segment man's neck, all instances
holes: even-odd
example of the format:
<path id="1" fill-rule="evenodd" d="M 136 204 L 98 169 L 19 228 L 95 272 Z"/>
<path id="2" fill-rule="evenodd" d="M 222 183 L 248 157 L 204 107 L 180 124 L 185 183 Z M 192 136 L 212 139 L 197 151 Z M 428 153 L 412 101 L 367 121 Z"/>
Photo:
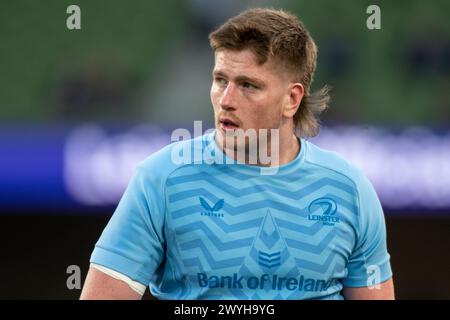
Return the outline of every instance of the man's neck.
<path id="1" fill-rule="evenodd" d="M 284 165 L 289 163 L 295 159 L 298 155 L 300 152 L 302 145 L 301 147 L 301 142 L 293 133 L 287 140 L 284 146 L 280 146 L 280 153 L 279 162 L 278 166 Z"/>
<path id="2" fill-rule="evenodd" d="M 245 164 L 250 165 L 269 167 L 279 166 L 287 164 L 297 157 L 301 149 L 301 140 L 296 137 L 293 133 L 283 138 L 280 134 L 278 145 L 272 146 L 269 139 L 267 146 L 258 146 L 263 149 L 257 149 L 257 159 L 250 159 L 248 149 L 246 147 L 245 158 Z M 238 157 L 236 151 L 228 148 L 224 148 L 224 144 L 216 133 L 215 139 L 216 143 L 227 156 L 231 159 L 240 161 L 245 156 Z M 273 161 L 267 163 L 260 158 L 261 154 L 265 155 Z M 278 154 L 274 156 L 273 152 L 277 152 Z"/>

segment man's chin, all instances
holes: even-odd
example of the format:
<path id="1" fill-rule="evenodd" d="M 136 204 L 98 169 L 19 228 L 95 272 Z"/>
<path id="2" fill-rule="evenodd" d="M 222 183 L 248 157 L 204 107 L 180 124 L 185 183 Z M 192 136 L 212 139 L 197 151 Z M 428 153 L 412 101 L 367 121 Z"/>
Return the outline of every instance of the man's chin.
<path id="1" fill-rule="evenodd" d="M 228 134 L 223 137 L 223 144 L 224 148 L 230 151 L 238 152 L 243 153 L 248 153 L 248 149 L 250 144 L 251 144 L 248 137 L 244 139 L 241 137 L 236 136 L 232 134 Z M 257 144 L 257 141 L 253 142 Z"/>

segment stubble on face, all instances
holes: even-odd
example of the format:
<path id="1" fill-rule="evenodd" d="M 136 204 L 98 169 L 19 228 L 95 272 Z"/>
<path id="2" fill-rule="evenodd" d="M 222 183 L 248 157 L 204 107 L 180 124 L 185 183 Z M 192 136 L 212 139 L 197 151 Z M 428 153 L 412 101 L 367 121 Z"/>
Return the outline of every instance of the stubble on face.
<path id="1" fill-rule="evenodd" d="M 238 51 L 224 50 L 218 50 L 215 55 L 216 61 L 213 73 L 213 84 L 211 90 L 211 98 L 214 108 L 218 141 L 222 148 L 230 152 L 235 156 L 238 151 L 244 152 L 247 160 L 251 152 L 250 148 L 256 145 L 251 141 L 256 135 L 256 144 L 258 149 L 263 148 L 270 151 L 270 145 L 263 146 L 259 145 L 259 135 L 263 130 L 268 136 L 264 141 L 271 141 L 271 129 L 280 129 L 283 121 L 282 114 L 282 108 L 285 80 L 280 74 L 280 69 L 274 62 L 269 61 L 262 65 L 257 64 L 255 55 L 249 50 Z M 246 139 L 239 139 L 234 134 L 238 128 L 246 132 L 253 130 L 255 134 L 244 135 Z M 225 118 L 230 120 L 237 125 L 226 130 L 221 121 Z M 224 94 L 228 95 L 223 99 Z"/>

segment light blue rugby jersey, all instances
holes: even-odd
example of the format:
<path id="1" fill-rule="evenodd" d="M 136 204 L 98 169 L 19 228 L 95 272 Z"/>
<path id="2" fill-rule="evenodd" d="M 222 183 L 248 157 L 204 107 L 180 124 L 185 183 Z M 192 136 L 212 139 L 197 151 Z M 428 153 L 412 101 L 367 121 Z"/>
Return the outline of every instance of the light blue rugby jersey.
<path id="1" fill-rule="evenodd" d="M 307 140 L 301 139 L 301 150 L 295 160 L 278 168 L 277 174 L 261 174 L 262 167 L 232 163 L 215 143 L 213 132 L 192 140 L 174 143 L 155 153 L 139 164 L 117 208 L 97 243 L 89 261 L 114 270 L 149 287 L 153 296 L 160 299 L 342 299 L 341 291 L 343 286 L 360 287 L 376 284 L 391 278 L 392 274 L 386 243 L 385 223 L 382 208 L 372 185 L 361 172 L 333 152 L 322 150 Z M 203 155 L 203 161 L 174 161 L 173 154 L 181 155 L 182 146 L 191 146 L 191 156 Z"/>

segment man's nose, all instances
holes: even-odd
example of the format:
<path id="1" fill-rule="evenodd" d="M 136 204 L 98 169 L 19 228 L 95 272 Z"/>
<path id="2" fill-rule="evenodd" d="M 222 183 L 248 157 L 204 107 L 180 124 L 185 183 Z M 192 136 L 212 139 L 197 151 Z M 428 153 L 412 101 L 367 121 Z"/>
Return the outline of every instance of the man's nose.
<path id="1" fill-rule="evenodd" d="M 237 92 L 236 93 L 236 88 L 234 84 L 230 82 L 229 82 L 227 86 L 223 92 L 222 96 L 219 102 L 221 107 L 226 110 L 231 109 L 235 109 L 235 108 L 236 100 L 235 102 L 236 97 L 235 96 Z"/>

